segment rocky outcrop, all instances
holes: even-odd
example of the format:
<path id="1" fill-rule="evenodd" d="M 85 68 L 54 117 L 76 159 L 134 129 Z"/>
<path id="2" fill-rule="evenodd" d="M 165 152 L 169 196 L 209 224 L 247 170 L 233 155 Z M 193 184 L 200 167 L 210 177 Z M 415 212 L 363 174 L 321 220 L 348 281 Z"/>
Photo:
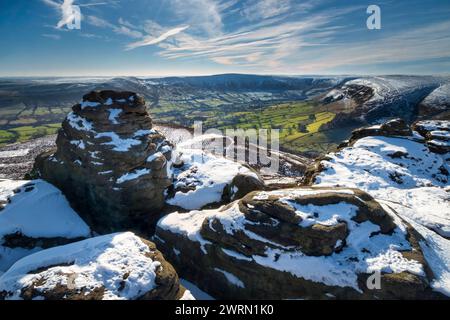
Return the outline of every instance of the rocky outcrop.
<path id="1" fill-rule="evenodd" d="M 388 204 L 401 216 L 427 228 L 446 238 L 450 238 L 450 212 L 448 190 L 450 178 L 450 158 L 443 147 L 450 125 L 450 121 L 421 121 L 411 126 L 415 132 L 409 136 L 400 136 L 396 134 L 392 136 L 368 136 L 353 140 L 338 150 L 318 160 L 308 171 L 304 181 L 304 185 L 315 185 L 331 187 L 350 187 L 362 189 L 374 197 Z"/>
<path id="2" fill-rule="evenodd" d="M 413 124 L 412 128 L 425 138 L 428 146 L 431 151 L 441 154 L 445 154 L 450 152 L 450 121 L 438 120 L 428 120 L 424 121 L 419 121 Z"/>
<path id="3" fill-rule="evenodd" d="M 411 136 L 412 132 L 408 125 L 403 119 L 397 118 L 398 119 L 393 119 L 386 122 L 382 124 L 369 127 L 365 127 L 354 130 L 351 135 L 350 142 L 355 141 L 364 137 L 371 136 Z"/>
<path id="4" fill-rule="evenodd" d="M 157 249 L 154 244 L 138 237 L 129 232 L 97 237 L 63 246 L 45 250 L 28 256 L 22 259 L 0 277 L 0 299 L 49 300 L 110 300 L 114 299 L 129 300 L 159 300 L 192 299 L 191 294 L 181 286 L 176 272 Z"/>
<path id="5" fill-rule="evenodd" d="M 216 156 L 209 152 L 203 151 L 201 147 L 197 148 L 186 147 L 186 144 L 190 144 L 189 140 L 185 145 L 178 145 L 176 149 L 174 160 L 174 184 L 168 189 L 166 202 L 176 210 L 183 211 L 217 207 L 221 205 L 242 197 L 252 191 L 265 189 L 264 181 L 256 171 L 245 165 L 220 156 Z M 200 140 L 199 136 L 191 141 Z"/>
<path id="6" fill-rule="evenodd" d="M 171 184 L 170 166 L 172 147 L 162 134 L 152 128 L 152 120 L 147 112 L 143 98 L 131 92 L 102 91 L 89 93 L 83 97 L 83 102 L 74 106 L 72 112 L 66 117 L 58 134 L 56 151 L 41 155 L 36 161 L 34 169 L 35 174 L 60 188 L 83 219 L 97 231 L 103 233 L 120 230 L 146 228 L 146 222 L 151 227 L 159 217 L 159 211 L 164 204 L 164 189 Z"/>
<path id="7" fill-rule="evenodd" d="M 217 298 L 234 299 L 350 299 L 409 299 L 434 297 L 429 285 L 431 276 L 419 245 L 420 237 L 406 224 L 387 211 L 368 194 L 357 189 L 323 188 L 297 188 L 272 191 L 258 191 L 250 193 L 242 199 L 216 210 L 194 211 L 187 213 L 172 213 L 159 220 L 154 239 L 166 257 L 176 268 L 181 276 Z M 380 272 L 381 288 L 373 291 L 366 284 L 366 280 L 375 272 Z"/>

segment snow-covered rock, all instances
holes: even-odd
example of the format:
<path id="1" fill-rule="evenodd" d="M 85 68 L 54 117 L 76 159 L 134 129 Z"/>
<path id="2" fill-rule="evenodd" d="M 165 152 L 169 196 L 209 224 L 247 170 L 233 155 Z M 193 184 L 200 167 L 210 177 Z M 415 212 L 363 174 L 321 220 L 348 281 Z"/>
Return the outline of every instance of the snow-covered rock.
<path id="1" fill-rule="evenodd" d="M 154 129 L 143 98 L 131 92 L 94 91 L 83 96 L 83 102 L 74 106 L 72 111 L 65 119 L 57 138 L 57 151 L 44 154 L 37 158 L 34 169 L 34 174 L 54 184 L 64 192 L 71 204 L 89 225 L 96 231 L 103 233 L 126 230 L 130 228 L 135 230 L 154 225 L 164 204 L 164 191 L 171 183 L 170 165 L 172 150 L 172 146 L 164 136 Z"/>
<path id="2" fill-rule="evenodd" d="M 167 258 L 180 272 L 182 277 L 194 283 L 201 289 L 218 298 L 271 299 L 328 298 L 425 298 L 434 296 L 428 284 L 429 277 L 417 236 L 409 225 L 403 222 L 394 214 L 383 209 L 381 205 L 365 192 L 355 189 L 323 188 L 312 187 L 269 191 L 254 191 L 240 200 L 216 210 L 193 211 L 186 213 L 172 213 L 162 218 L 158 223 L 154 240 Z M 370 290 L 365 281 L 376 272 L 380 272 L 381 290 Z"/>
<path id="3" fill-rule="evenodd" d="M 61 191 L 45 181 L 39 180 L 28 181 L 18 180 L 0 180 L 0 271 L 5 271 L 16 261 L 26 255 L 43 249 L 76 241 L 90 236 L 90 229 L 71 207 Z"/>
<path id="4" fill-rule="evenodd" d="M 239 163 L 223 157 L 213 155 L 209 152 L 202 151 L 201 145 L 199 149 L 193 148 L 189 140 L 185 144 L 178 146 L 175 151 L 177 164 L 173 169 L 174 177 L 174 183 L 173 188 L 169 189 L 167 201 L 168 204 L 187 210 L 200 209 L 209 205 L 217 205 L 223 203 L 227 203 L 235 199 L 239 198 L 252 191 L 264 189 L 264 183 L 261 177 L 253 170 Z M 186 148 L 187 144 L 191 147 Z"/>
<path id="5" fill-rule="evenodd" d="M 450 170 L 450 156 L 442 152 L 436 152 L 435 148 L 431 145 L 429 139 L 440 137 L 445 140 L 450 121 L 422 121 L 413 125 L 413 129 L 418 132 L 410 136 L 401 137 L 369 136 L 354 141 L 337 152 L 328 155 L 315 166 L 308 174 L 306 179 L 308 184 L 326 187 L 335 187 L 358 188 L 367 192 L 383 205 L 386 210 L 390 210 L 412 224 L 427 241 L 421 241 L 421 246 L 425 252 L 429 264 L 435 275 L 432 287 L 450 296 L 450 251 L 443 249 L 450 246 L 450 196 L 449 192 Z"/>
<path id="6" fill-rule="evenodd" d="M 62 246 L 51 248 L 28 256 L 18 261 L 6 272 L 0 278 L 0 298 L 7 299 L 86 300 L 94 300 L 177 299 L 192 299 L 192 295 L 181 286 L 176 272 L 151 242 L 142 239 L 129 232 L 101 236 Z"/>
<path id="7" fill-rule="evenodd" d="M 448 158 L 450 153 L 450 121 L 438 120 L 425 120 L 423 121 L 418 121 L 413 124 L 412 128 L 425 138 L 427 142 L 427 144 L 431 151 L 442 154 Z"/>

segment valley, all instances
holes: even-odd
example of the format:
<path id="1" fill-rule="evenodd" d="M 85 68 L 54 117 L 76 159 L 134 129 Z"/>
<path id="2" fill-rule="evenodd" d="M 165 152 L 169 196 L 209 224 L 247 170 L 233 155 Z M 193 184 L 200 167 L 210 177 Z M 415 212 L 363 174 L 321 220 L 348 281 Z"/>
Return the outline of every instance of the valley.
<path id="1" fill-rule="evenodd" d="M 334 150 L 342 141 L 348 138 L 352 130 L 363 125 L 378 123 L 392 117 L 402 117 L 410 123 L 417 119 L 433 117 L 445 119 L 449 117 L 447 92 L 450 81 L 448 77 L 390 76 L 381 77 L 309 76 L 293 77 L 225 74 L 214 76 L 192 77 L 144 78 L 127 77 L 117 78 L 8 78 L 0 79 L 0 146 L 16 143 L 21 143 L 57 132 L 61 122 L 74 104 L 78 103 L 83 93 L 92 90 L 128 90 L 141 93 L 147 102 L 147 109 L 157 124 L 169 124 L 192 128 L 195 121 L 202 121 L 204 129 L 279 129 L 280 147 L 283 151 L 307 156 L 312 158 Z"/>

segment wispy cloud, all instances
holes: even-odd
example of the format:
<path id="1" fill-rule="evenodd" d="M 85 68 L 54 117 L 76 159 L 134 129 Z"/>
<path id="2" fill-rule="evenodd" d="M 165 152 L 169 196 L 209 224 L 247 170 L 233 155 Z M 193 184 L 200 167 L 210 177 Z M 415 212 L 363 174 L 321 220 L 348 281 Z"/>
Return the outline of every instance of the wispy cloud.
<path id="1" fill-rule="evenodd" d="M 42 34 L 43 37 L 45 37 L 55 40 L 60 40 L 61 38 L 61 36 L 57 34 Z"/>
<path id="2" fill-rule="evenodd" d="M 146 36 L 143 40 L 128 44 L 126 47 L 126 50 L 131 50 L 139 47 L 153 45 L 157 44 L 164 41 L 170 37 L 174 36 L 185 30 L 189 28 L 189 26 L 181 26 L 183 27 L 179 27 L 171 29 L 165 32 L 156 38 L 152 36 Z"/>
<path id="3" fill-rule="evenodd" d="M 130 25 L 132 24 L 126 23 L 121 17 L 119 20 L 119 25 L 116 25 L 102 18 L 92 15 L 88 15 L 85 19 L 87 23 L 93 26 L 101 28 L 106 28 L 111 29 L 114 33 L 123 35 L 127 36 L 131 38 L 140 38 L 144 35 L 140 31 L 129 28 L 134 26 Z"/>
<path id="4" fill-rule="evenodd" d="M 241 12 L 245 17 L 251 21 L 262 19 L 270 18 L 282 14 L 287 13 L 291 8 L 291 0 L 252 0 L 247 2 L 246 6 Z"/>
<path id="5" fill-rule="evenodd" d="M 313 50 L 306 55 L 302 57 L 302 64 L 300 64 L 296 71 L 304 73 L 313 72 L 321 72 L 336 69 L 355 68 L 359 66 L 392 63 L 404 63 L 434 59 L 450 58 L 450 35 L 447 30 L 450 30 L 450 21 L 428 24 L 427 25 L 408 30 L 401 31 L 376 41 L 367 41 L 363 40 L 349 46 L 344 44 L 327 45 L 327 50 L 320 52 Z"/>

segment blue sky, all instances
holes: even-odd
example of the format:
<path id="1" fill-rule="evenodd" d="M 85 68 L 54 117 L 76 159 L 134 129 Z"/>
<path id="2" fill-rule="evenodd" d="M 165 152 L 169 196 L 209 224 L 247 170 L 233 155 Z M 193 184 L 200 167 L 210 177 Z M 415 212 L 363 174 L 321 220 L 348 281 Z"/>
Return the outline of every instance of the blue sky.
<path id="1" fill-rule="evenodd" d="M 364 1 L 348 0 L 342 1 L 314 0 L 133 0 L 0 0 L 0 34 L 2 42 L 0 53 L 0 76 L 115 76 L 124 75 L 147 76 L 192 75 L 226 73 L 287 74 L 424 74 L 450 73 L 450 1 L 446 0 L 377 0 Z M 366 28 L 367 8 L 371 3 L 381 7 L 381 30 L 370 30 Z M 64 9 L 77 4 L 81 11 L 81 28 L 70 30 L 64 24 L 71 16 Z"/>

